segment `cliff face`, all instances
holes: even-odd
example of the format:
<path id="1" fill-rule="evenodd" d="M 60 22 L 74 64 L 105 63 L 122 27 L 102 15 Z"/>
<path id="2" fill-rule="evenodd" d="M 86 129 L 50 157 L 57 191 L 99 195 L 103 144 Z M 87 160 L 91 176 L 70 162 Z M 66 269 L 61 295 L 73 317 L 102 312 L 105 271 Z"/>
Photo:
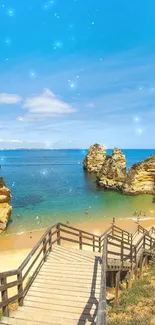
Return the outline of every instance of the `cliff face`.
<path id="1" fill-rule="evenodd" d="M 7 187 L 3 179 L 1 177 L 0 179 L 0 232 L 6 229 L 8 222 L 11 216 L 12 208 L 9 204 L 10 199 L 11 201 L 11 196 L 10 191 Z"/>
<path id="2" fill-rule="evenodd" d="M 123 183 L 125 179 L 126 167 L 126 158 L 122 151 L 120 149 L 116 148 L 115 148 L 112 153 L 112 156 L 106 156 L 106 158 L 102 166 L 102 167 L 97 176 L 97 181 L 98 185 L 105 188 L 114 189 L 121 189 Z"/>
<path id="3" fill-rule="evenodd" d="M 126 194 L 138 194 L 142 193 L 151 194 L 155 194 L 155 154 L 154 154 L 142 162 L 135 164 L 130 168 L 129 169 L 124 183 L 122 187 L 122 192 Z"/>
<path id="4" fill-rule="evenodd" d="M 103 145 L 95 144 L 91 146 L 84 160 L 83 165 L 84 169 L 88 171 L 89 172 L 93 172 L 98 173 L 101 168 L 106 157 L 106 150 Z"/>
<path id="5" fill-rule="evenodd" d="M 97 182 L 99 186 L 104 188 L 111 189 L 115 189 L 120 191 L 125 194 L 130 194 L 134 195 L 143 193 L 155 195 L 155 159 L 155 154 L 151 156 L 145 160 L 139 163 L 134 164 L 126 174 L 126 157 L 120 149 L 114 149 L 111 156 L 107 155 L 106 157 L 106 151 L 104 147 L 97 144 L 90 147 L 89 151 L 84 161 L 84 168 L 91 172 L 97 172 Z M 153 202 L 155 202 L 155 196 L 154 197 Z"/>

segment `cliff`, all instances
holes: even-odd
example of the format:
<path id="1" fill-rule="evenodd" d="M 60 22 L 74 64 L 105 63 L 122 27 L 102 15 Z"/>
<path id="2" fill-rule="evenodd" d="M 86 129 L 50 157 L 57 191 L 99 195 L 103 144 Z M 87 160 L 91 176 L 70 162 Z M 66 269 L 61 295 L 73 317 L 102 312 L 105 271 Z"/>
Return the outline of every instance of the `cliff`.
<path id="1" fill-rule="evenodd" d="M 122 192 L 126 194 L 139 194 L 143 193 L 150 194 L 155 194 L 155 154 L 145 160 L 141 162 L 135 164 L 130 168 L 129 169 L 124 183 L 122 187 Z"/>
<path id="2" fill-rule="evenodd" d="M 101 168 L 105 160 L 106 156 L 106 150 L 103 145 L 95 144 L 91 146 L 84 160 L 83 165 L 84 169 L 88 171 L 89 172 L 93 172 L 98 173 Z"/>
<path id="3" fill-rule="evenodd" d="M 112 156 L 107 155 L 105 160 L 97 176 L 97 181 L 98 185 L 105 188 L 114 189 L 118 189 L 120 190 L 125 179 L 126 169 L 126 158 L 122 151 L 120 149 L 116 148 L 115 148 L 112 153 Z"/>
<path id="4" fill-rule="evenodd" d="M 90 172 L 97 172 L 97 182 L 99 186 L 108 189 L 113 189 L 118 190 L 125 194 L 130 194 L 134 195 L 143 193 L 155 195 L 155 154 L 151 156 L 143 161 L 135 164 L 126 172 L 126 158 L 124 154 L 120 149 L 116 148 L 113 151 L 111 156 L 107 155 L 106 157 L 106 151 L 104 147 L 98 144 L 94 144 L 96 145 L 91 146 L 86 157 L 84 161 L 84 168 Z M 152 201 L 155 202 L 155 197 Z"/>
<path id="5" fill-rule="evenodd" d="M 7 226 L 9 220 L 11 216 L 12 208 L 9 204 L 10 200 L 11 200 L 11 196 L 10 191 L 7 187 L 3 179 L 4 178 L 0 178 L 0 232 L 5 230 Z"/>

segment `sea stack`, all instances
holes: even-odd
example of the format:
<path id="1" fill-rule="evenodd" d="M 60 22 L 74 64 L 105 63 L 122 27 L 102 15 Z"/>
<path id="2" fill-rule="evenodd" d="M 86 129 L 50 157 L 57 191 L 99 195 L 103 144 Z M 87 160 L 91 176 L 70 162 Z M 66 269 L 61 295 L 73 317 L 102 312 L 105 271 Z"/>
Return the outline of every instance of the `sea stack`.
<path id="1" fill-rule="evenodd" d="M 133 194 L 133 195 L 142 193 L 151 194 L 155 195 L 155 154 L 150 156 L 150 157 L 143 161 L 135 164 L 130 168 L 129 169 L 124 183 L 122 187 L 122 192 L 126 194 Z"/>
<path id="2" fill-rule="evenodd" d="M 3 179 L 3 178 L 0 177 L 0 232 L 4 231 L 7 227 L 8 221 L 9 221 L 11 216 L 12 208 L 9 203 L 11 199 L 11 195 L 10 191 L 7 187 Z"/>
<path id="3" fill-rule="evenodd" d="M 105 160 L 97 176 L 97 182 L 99 186 L 104 188 L 107 189 L 114 189 L 121 190 L 123 184 L 125 180 L 126 174 L 126 158 L 124 154 L 120 149 L 116 148 L 113 151 L 111 156 L 107 155 Z"/>
<path id="4" fill-rule="evenodd" d="M 97 144 L 95 144 L 90 147 L 88 152 L 84 160 L 83 165 L 84 169 L 88 171 L 89 172 L 93 172 L 98 173 L 100 170 L 105 160 L 106 156 L 106 150 L 103 145 Z"/>

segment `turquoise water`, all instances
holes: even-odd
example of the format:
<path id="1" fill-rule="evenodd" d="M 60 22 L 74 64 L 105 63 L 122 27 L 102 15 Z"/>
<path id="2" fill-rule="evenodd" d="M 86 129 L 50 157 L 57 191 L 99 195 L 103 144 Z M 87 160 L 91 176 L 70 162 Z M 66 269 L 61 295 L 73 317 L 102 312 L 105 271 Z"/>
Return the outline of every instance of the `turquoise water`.
<path id="1" fill-rule="evenodd" d="M 84 223 L 99 219 L 132 217 L 134 211 L 137 209 L 147 213 L 147 216 L 155 216 L 154 212 L 155 206 L 152 202 L 152 195 L 124 196 L 119 193 L 111 191 L 104 191 L 98 188 L 96 184 L 94 175 L 89 175 L 83 171 L 82 162 L 88 150 L 9 150 L 7 151 L 0 151 L 0 163 L 2 167 L 0 171 L 0 176 L 2 176 L 10 189 L 12 193 L 12 203 L 13 208 L 12 221 L 9 225 L 7 233 L 17 233 L 29 230 L 42 229 L 57 221 L 68 221 L 73 224 L 76 222 Z M 123 150 L 127 158 L 127 167 L 129 167 L 134 163 L 142 160 L 146 158 L 151 154 L 155 153 L 155 150 Z M 109 155 L 112 150 L 108 150 Z"/>

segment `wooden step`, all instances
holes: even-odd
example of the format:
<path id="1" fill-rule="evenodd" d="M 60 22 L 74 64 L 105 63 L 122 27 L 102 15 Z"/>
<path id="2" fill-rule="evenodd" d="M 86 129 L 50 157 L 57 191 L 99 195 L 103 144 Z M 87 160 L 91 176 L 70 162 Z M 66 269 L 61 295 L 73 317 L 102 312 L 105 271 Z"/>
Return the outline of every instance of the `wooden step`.
<path id="1" fill-rule="evenodd" d="M 70 285 L 66 286 L 64 283 L 64 285 L 59 283 L 60 284 L 54 285 L 51 283 L 52 284 L 47 284 L 43 282 L 37 282 L 35 281 L 32 285 L 32 287 L 35 287 L 46 288 L 51 290 L 52 288 L 52 291 L 56 289 L 58 290 L 67 291 L 65 290 L 69 291 L 80 292 L 78 291 L 82 292 L 86 292 L 89 293 L 91 289 L 92 285 L 87 284 L 87 285 L 79 287 L 80 286 L 68 286 Z M 101 291 L 100 290 L 100 286 L 96 287 L 95 283 L 93 286 L 94 290 L 95 288 L 95 292 Z"/>
<path id="2" fill-rule="evenodd" d="M 73 300 L 66 300 L 68 299 L 63 300 L 63 305 L 62 302 L 62 297 L 59 299 L 51 296 L 51 298 L 46 298 L 42 296 L 33 296 L 33 292 L 32 294 L 27 294 L 24 300 L 24 305 L 26 301 L 27 302 L 35 302 L 39 304 L 39 303 L 48 304 L 46 305 L 52 304 L 53 308 L 59 306 L 57 307 L 63 308 L 67 307 L 72 308 L 70 307 L 82 308 L 84 309 L 86 305 L 89 309 L 91 305 L 97 301 L 91 298 L 91 302 L 89 304 L 87 299 L 86 301 L 85 299 L 79 302 L 79 299 Z"/>
<path id="3" fill-rule="evenodd" d="M 42 321 L 43 325 L 45 323 L 57 324 L 66 325 L 83 325 L 90 324 L 89 320 L 85 320 L 85 315 L 77 317 L 79 318 L 68 319 L 70 318 L 58 317 L 51 316 L 51 320 L 49 316 L 50 315 L 47 315 L 39 313 L 34 314 L 33 312 L 25 312 L 20 310 L 13 312 L 13 313 L 14 316 L 13 316 L 16 321 L 16 323 L 12 323 L 17 325 L 18 320 L 22 319 L 23 320 L 27 320 L 37 322 L 38 322 L 39 325 Z M 93 324 L 95 325 L 95 322 L 91 322 L 91 325 Z"/>
<path id="4" fill-rule="evenodd" d="M 78 292 L 77 290 L 75 291 L 65 290 L 65 291 L 57 289 L 50 289 L 50 288 L 34 286 L 32 284 L 31 289 L 31 290 L 41 293 L 52 293 L 52 295 L 60 295 L 58 294 L 64 295 L 65 298 L 66 294 L 68 297 L 68 295 L 74 297 L 81 296 L 79 297 L 84 297 L 88 298 L 89 296 L 88 292 L 83 292 L 79 290 Z M 99 293 L 99 289 L 96 294 L 96 290 L 95 292 L 97 297 L 98 297 Z"/>
<path id="5" fill-rule="evenodd" d="M 76 251 L 73 249 L 64 249 L 66 248 L 59 246 L 61 247 L 57 247 L 57 249 L 55 251 L 56 254 L 58 252 L 64 255 L 64 252 L 66 256 L 72 256 L 76 258 L 80 258 L 80 259 L 82 258 L 84 260 L 88 260 L 88 261 L 93 259 L 94 260 L 96 259 L 94 258 L 99 258 L 98 254 L 97 253 L 95 254 L 90 253 L 90 254 L 83 250 L 76 250 Z"/>
<path id="6" fill-rule="evenodd" d="M 64 300 L 67 301 L 81 302 L 86 303 L 90 300 L 93 302 L 96 300 L 96 296 L 95 298 L 91 298 L 83 296 L 77 295 L 79 296 L 75 295 L 75 296 L 62 294 L 61 293 L 53 294 L 52 290 L 51 293 L 36 291 L 31 288 L 30 289 L 27 296 L 41 297 L 46 298 L 52 300 L 50 299 L 55 299 L 55 301 L 62 301 L 62 304 Z"/>
<path id="7" fill-rule="evenodd" d="M 44 271 L 45 270 L 40 270 L 39 274 L 43 276 L 44 278 L 57 279 L 64 279 L 65 281 L 65 278 L 71 279 L 75 279 L 75 281 L 79 280 L 80 279 L 87 279 L 92 280 L 93 278 L 93 274 L 82 274 L 67 272 L 65 272 L 61 274 L 50 272 L 52 273 L 48 272 Z M 100 274 L 99 272 L 95 275 L 95 279 L 101 280 L 100 279 Z"/>
<path id="8" fill-rule="evenodd" d="M 44 277 L 43 275 L 39 274 L 38 275 L 36 278 L 36 280 L 42 280 L 47 279 L 45 280 L 53 283 L 61 282 L 62 283 L 67 282 L 65 283 L 70 282 L 72 284 L 77 283 L 82 284 L 86 285 L 84 284 L 88 284 L 92 283 L 91 284 L 95 283 L 99 285 L 100 285 L 101 280 L 101 276 L 99 276 L 99 277 L 95 279 L 89 278 L 78 278 L 78 283 L 77 281 L 77 277 L 71 278 L 70 276 L 68 277 L 64 276 L 66 277 L 57 278 L 59 277 L 53 277 L 49 275 L 49 276 Z"/>
<path id="9" fill-rule="evenodd" d="M 19 307 L 17 312 L 15 313 L 21 312 L 27 314 L 31 314 L 32 316 L 38 314 L 36 315 L 46 316 L 50 318 L 52 321 L 52 317 L 55 317 L 59 319 L 59 318 L 63 316 L 65 319 L 69 319 L 71 320 L 73 319 L 78 320 L 80 316 L 81 320 L 89 319 L 87 318 L 92 317 L 93 317 L 94 311 L 95 310 L 88 310 L 88 313 L 83 314 L 83 309 L 81 313 L 73 312 L 71 307 L 70 311 L 67 311 L 62 313 L 62 311 L 50 310 L 39 308 L 32 307 L 26 306 L 22 307 Z M 16 315 L 15 314 L 14 311 L 12 314 Z"/>
<path id="10" fill-rule="evenodd" d="M 34 284 L 38 283 L 47 285 L 48 287 L 55 288 L 59 287 L 61 284 L 61 288 L 64 288 L 64 290 L 70 286 L 74 290 L 76 290 L 76 288 L 81 288 L 79 289 L 86 288 L 91 284 L 91 285 L 95 285 L 96 288 L 100 288 L 100 282 L 98 283 L 95 282 L 95 279 L 93 282 L 89 283 L 81 282 L 83 283 L 79 282 L 67 281 L 60 282 L 59 280 L 57 281 L 53 281 L 45 279 L 40 279 L 38 276 L 35 281 L 32 283 Z"/>
<path id="11" fill-rule="evenodd" d="M 54 256 L 55 258 L 55 256 L 61 260 L 66 261 L 71 261 L 73 260 L 77 262 L 86 261 L 92 263 L 94 263 L 94 258 L 89 257 L 87 258 L 88 257 L 84 258 L 86 257 L 76 255 L 76 253 L 73 257 L 73 254 L 69 253 L 68 252 L 64 254 L 65 253 L 57 250 L 57 253 L 56 251 L 49 255 L 51 256 L 48 257 L 48 261 L 51 257 L 52 260 Z"/>
<path id="12" fill-rule="evenodd" d="M 59 276 L 64 275 L 62 274 L 66 275 L 69 274 L 69 275 L 71 274 L 77 276 L 85 275 L 88 276 L 86 275 L 93 276 L 94 274 L 92 273 L 96 273 L 95 274 L 96 275 L 100 273 L 101 272 L 101 268 L 99 271 L 97 267 L 95 269 L 91 270 L 88 269 L 80 270 L 75 269 L 77 268 L 70 270 L 69 266 L 68 268 L 60 269 L 59 272 Z M 48 274 L 58 275 L 58 270 L 56 270 L 52 268 L 51 269 L 47 268 L 45 267 L 47 266 L 43 266 L 40 271 L 40 272 Z"/>
<path id="13" fill-rule="evenodd" d="M 77 306 L 67 306 L 63 304 L 64 305 L 54 305 L 50 303 L 45 303 L 41 302 L 39 303 L 35 301 L 29 300 L 24 300 L 24 306 L 31 307 L 39 308 L 40 309 L 49 310 L 60 311 L 65 314 L 67 312 L 78 313 L 80 315 L 81 313 L 88 314 L 89 314 L 90 309 L 91 310 L 95 311 L 96 309 L 95 305 L 89 304 L 82 304 L 82 306 L 81 307 Z"/>
<path id="14" fill-rule="evenodd" d="M 40 320 L 36 321 L 38 322 L 30 320 L 18 319 L 13 318 L 9 317 L 3 317 L 1 322 L 0 323 L 0 324 L 11 325 L 42 325 L 40 324 L 47 325 L 61 325 L 63 324 L 59 323 L 59 320 L 56 322 L 55 323 L 51 321 L 52 322 L 48 322 L 38 321 Z"/>

